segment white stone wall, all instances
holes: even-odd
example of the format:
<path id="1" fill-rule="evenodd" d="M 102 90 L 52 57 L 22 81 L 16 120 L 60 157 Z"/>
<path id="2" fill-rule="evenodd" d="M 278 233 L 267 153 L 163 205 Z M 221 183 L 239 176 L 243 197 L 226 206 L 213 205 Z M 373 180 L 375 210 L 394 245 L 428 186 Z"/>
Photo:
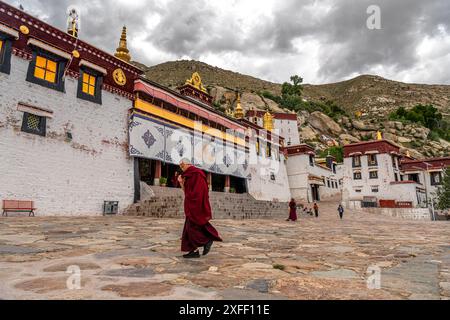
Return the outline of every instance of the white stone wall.
<path id="1" fill-rule="evenodd" d="M 297 120 L 278 119 L 274 119 L 274 129 L 279 131 L 275 132 L 281 136 L 281 137 L 285 138 L 285 145 L 288 146 L 288 142 L 291 141 L 291 145 L 300 145 L 300 139 L 298 131 L 298 124 Z M 260 127 L 264 127 L 264 123 L 263 118 L 257 117 L 256 124 L 260 126 Z M 249 121 L 255 124 L 255 117 L 249 117 Z"/>
<path id="2" fill-rule="evenodd" d="M 251 195 L 257 200 L 272 201 L 286 202 L 290 201 L 291 197 L 288 181 L 286 166 L 284 158 L 281 154 L 281 161 L 273 159 L 268 159 L 264 157 L 256 157 L 256 149 L 254 144 L 250 144 L 250 163 L 249 168 L 251 177 L 247 180 L 248 190 Z M 270 172 L 274 173 L 275 180 L 271 179 Z"/>
<path id="3" fill-rule="evenodd" d="M 390 184 L 395 181 L 395 173 L 399 170 L 393 167 L 391 154 L 377 154 L 378 166 L 368 167 L 368 155 L 361 156 L 361 168 L 353 168 L 352 158 L 348 157 L 344 159 L 343 176 L 343 201 L 345 206 L 351 208 L 360 208 L 360 203 L 364 197 L 375 197 L 379 200 L 411 201 L 415 207 L 418 203 L 416 193 L 417 184 Z M 360 170 L 362 174 L 362 180 L 354 180 L 353 175 L 355 170 Z M 370 179 L 369 171 L 373 169 L 378 171 L 378 179 Z M 378 187 L 378 192 L 373 192 L 371 187 Z M 358 188 L 362 192 L 355 192 Z"/>
<path id="4" fill-rule="evenodd" d="M 336 174 L 329 170 L 317 165 L 311 166 L 309 160 L 309 155 L 305 154 L 300 155 L 290 156 L 287 161 L 287 173 L 292 197 L 299 201 L 312 202 L 312 198 L 311 189 L 308 178 L 310 174 L 319 177 L 324 177 L 337 182 L 337 188 L 330 187 L 326 184 L 319 187 L 319 195 L 321 200 L 326 200 L 332 198 L 339 197 L 341 193 L 341 186 L 339 185 L 339 181 L 342 177 L 337 169 Z"/>
<path id="5" fill-rule="evenodd" d="M 399 218 L 407 220 L 424 221 L 431 221 L 432 217 L 429 208 L 364 208 L 363 211 L 373 214 L 379 214 L 387 216 Z"/>
<path id="6" fill-rule="evenodd" d="M 286 146 L 293 145 L 299 145 L 300 143 L 300 139 L 298 131 L 298 125 L 296 120 L 276 119 L 274 119 L 274 128 L 279 130 L 280 137 L 281 136 L 285 138 L 285 144 Z"/>
<path id="7" fill-rule="evenodd" d="M 13 56 L 11 62 L 12 66 L 10 75 L 0 73 L 0 199 L 34 200 L 37 208 L 37 215 L 101 215 L 104 200 L 119 201 L 119 208 L 121 212 L 133 202 L 134 189 L 133 184 L 133 162 L 127 155 L 127 110 L 133 106 L 130 100 L 102 91 L 103 104 L 99 105 L 76 98 L 78 81 L 67 76 L 65 83 L 66 92 L 62 93 L 25 81 L 29 62 Z M 47 118 L 47 136 L 43 137 L 21 132 L 23 112 L 16 110 L 19 101 L 53 111 L 53 118 Z M 65 131 L 70 131 L 74 137 L 70 143 L 65 141 Z"/>

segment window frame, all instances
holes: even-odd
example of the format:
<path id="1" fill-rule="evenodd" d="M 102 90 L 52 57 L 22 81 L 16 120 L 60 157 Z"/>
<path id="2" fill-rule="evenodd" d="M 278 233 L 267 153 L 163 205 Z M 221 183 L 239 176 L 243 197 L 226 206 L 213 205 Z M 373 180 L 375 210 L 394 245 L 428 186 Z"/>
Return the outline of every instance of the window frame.
<path id="1" fill-rule="evenodd" d="M 377 179 L 379 178 L 378 171 L 376 170 L 371 170 L 373 171 L 369 171 L 369 179 Z M 373 175 L 372 177 L 373 173 L 375 173 L 374 177 Z"/>
<path id="2" fill-rule="evenodd" d="M 353 180 L 362 180 L 362 172 L 358 171 L 354 171 L 353 174 Z M 359 177 L 357 177 L 357 174 L 359 174 Z"/>
<path id="3" fill-rule="evenodd" d="M 352 156 L 352 167 L 355 168 L 361 168 L 362 166 L 361 159 L 361 155 L 354 155 L 356 156 Z M 356 164 L 356 158 L 360 159 L 359 160 L 359 164 Z"/>
<path id="4" fill-rule="evenodd" d="M 367 162 L 369 167 L 374 167 L 378 166 L 378 158 L 376 154 L 368 154 L 367 157 Z M 373 156 L 374 161 L 371 161 L 371 159 Z"/>
<path id="5" fill-rule="evenodd" d="M 431 172 L 430 175 L 430 181 L 432 186 L 439 186 L 443 184 L 442 177 L 442 176 L 441 172 Z M 436 181 L 436 176 L 440 177 L 439 178 L 439 182 Z"/>
<path id="6" fill-rule="evenodd" d="M 27 112 L 23 112 L 21 131 L 27 133 L 36 135 L 44 137 L 46 136 L 46 122 L 47 118 L 45 116 L 41 116 L 31 113 Z M 37 132 L 28 128 L 27 123 L 28 123 L 28 119 L 30 115 L 32 115 L 40 118 L 40 125 L 39 132 Z"/>
<path id="7" fill-rule="evenodd" d="M 0 41 L 2 41 L 3 42 L 2 47 L 0 51 L 0 71 L 1 73 L 10 74 L 11 68 L 12 47 L 12 43 L 13 37 L 4 33 L 0 32 Z"/>
<path id="8" fill-rule="evenodd" d="M 98 104 L 102 105 L 102 96 L 103 78 L 103 74 L 97 71 L 87 67 L 81 65 L 80 70 L 80 75 L 78 81 L 77 98 L 89 101 Z M 83 75 L 85 74 L 95 77 L 95 90 L 94 95 L 86 94 L 88 93 L 83 92 Z"/>
<path id="9" fill-rule="evenodd" d="M 32 59 L 29 64 L 27 74 L 26 81 L 51 89 L 61 92 L 65 92 L 65 83 L 64 74 L 66 66 L 68 61 L 64 58 L 38 47 L 31 45 L 33 51 L 32 55 Z M 40 56 L 48 60 L 54 61 L 57 65 L 55 84 L 43 79 L 38 78 L 34 76 L 36 66 L 37 56 Z"/>

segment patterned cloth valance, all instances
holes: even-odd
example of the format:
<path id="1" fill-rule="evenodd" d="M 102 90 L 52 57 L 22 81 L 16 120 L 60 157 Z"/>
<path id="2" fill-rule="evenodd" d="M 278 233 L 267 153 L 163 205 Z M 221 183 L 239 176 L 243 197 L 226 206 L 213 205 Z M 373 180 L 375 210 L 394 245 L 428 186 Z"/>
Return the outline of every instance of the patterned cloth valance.
<path id="1" fill-rule="evenodd" d="M 249 174 L 248 169 L 248 154 L 244 149 L 239 149 L 235 146 L 209 136 L 205 134 L 203 136 L 199 133 L 194 136 L 194 132 L 167 124 L 154 119 L 142 116 L 138 114 L 133 114 L 130 119 L 129 126 L 130 156 L 158 160 L 172 164 L 178 165 L 181 159 L 186 158 L 191 159 L 192 163 L 203 170 L 214 173 L 239 177 L 243 178 L 247 178 Z"/>

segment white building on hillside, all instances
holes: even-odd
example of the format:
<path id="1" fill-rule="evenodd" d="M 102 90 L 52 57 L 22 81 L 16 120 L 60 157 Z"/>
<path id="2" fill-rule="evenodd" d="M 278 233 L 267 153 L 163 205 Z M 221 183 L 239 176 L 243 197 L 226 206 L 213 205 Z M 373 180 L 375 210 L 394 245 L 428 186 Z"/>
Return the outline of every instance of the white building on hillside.
<path id="1" fill-rule="evenodd" d="M 316 159 L 314 150 L 310 145 L 303 144 L 286 148 L 287 157 L 287 173 L 292 197 L 298 201 L 307 202 L 312 202 L 325 200 L 333 198 L 339 198 L 341 193 L 341 187 L 342 177 L 338 169 L 338 165 L 333 157 L 329 156 L 323 161 Z"/>

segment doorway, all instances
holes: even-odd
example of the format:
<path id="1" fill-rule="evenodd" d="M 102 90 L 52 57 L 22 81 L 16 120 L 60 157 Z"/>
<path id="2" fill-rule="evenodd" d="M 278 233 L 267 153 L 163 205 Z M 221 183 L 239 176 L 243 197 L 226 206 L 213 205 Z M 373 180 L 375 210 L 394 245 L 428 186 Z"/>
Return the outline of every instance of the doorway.
<path id="1" fill-rule="evenodd" d="M 320 201 L 319 187 L 320 186 L 316 184 L 312 184 L 311 187 L 312 200 L 313 202 L 318 201 Z"/>

